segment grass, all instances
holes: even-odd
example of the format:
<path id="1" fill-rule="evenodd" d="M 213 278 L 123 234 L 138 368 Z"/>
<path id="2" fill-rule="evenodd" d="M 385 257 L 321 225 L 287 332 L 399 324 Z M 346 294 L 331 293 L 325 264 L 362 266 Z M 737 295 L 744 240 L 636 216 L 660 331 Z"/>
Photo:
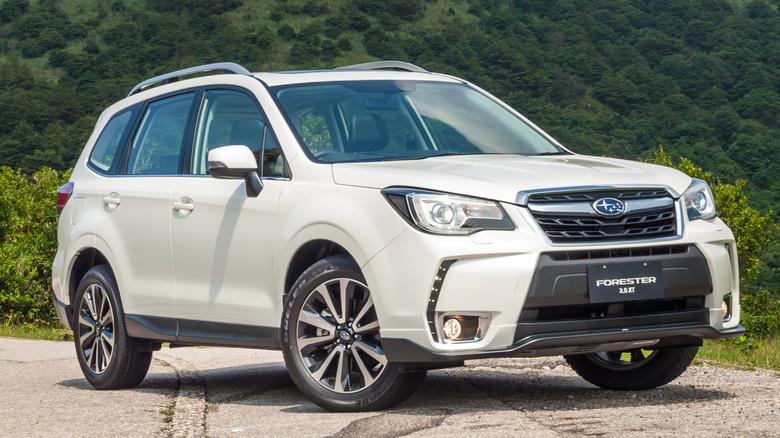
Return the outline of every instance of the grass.
<path id="1" fill-rule="evenodd" d="M 160 414 L 162 414 L 164 418 L 162 419 L 166 423 L 172 423 L 175 412 L 174 408 L 164 408 L 160 410 Z"/>
<path id="2" fill-rule="evenodd" d="M 730 340 L 716 341 L 706 340 L 704 346 L 700 349 L 696 359 L 697 362 L 710 361 L 714 361 L 723 364 L 733 364 L 741 367 L 770 369 L 780 371 L 780 339 L 776 338 L 770 338 L 762 341 L 762 346 L 759 348 L 749 348 L 738 351 L 736 342 Z"/>
<path id="3" fill-rule="evenodd" d="M 71 332 L 61 325 L 33 324 L 12 325 L 7 323 L 2 323 L 0 326 L 0 337 L 13 337 L 17 338 L 41 340 L 67 341 L 72 340 L 72 336 Z"/>

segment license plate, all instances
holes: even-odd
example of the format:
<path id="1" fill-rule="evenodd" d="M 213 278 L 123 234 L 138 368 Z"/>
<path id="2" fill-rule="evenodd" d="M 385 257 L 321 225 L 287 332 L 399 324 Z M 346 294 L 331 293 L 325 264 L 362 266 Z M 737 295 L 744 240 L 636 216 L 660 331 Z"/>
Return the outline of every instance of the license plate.
<path id="1" fill-rule="evenodd" d="M 601 303 L 661 299 L 664 295 L 662 262 L 658 261 L 651 262 L 609 263 L 588 266 L 588 275 L 589 297 L 591 303 Z"/>

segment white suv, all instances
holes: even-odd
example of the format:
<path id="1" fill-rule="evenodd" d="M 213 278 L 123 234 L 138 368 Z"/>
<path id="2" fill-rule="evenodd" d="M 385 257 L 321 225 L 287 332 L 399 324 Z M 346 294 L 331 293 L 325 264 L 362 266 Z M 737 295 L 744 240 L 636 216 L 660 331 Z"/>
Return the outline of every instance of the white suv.
<path id="1" fill-rule="evenodd" d="M 703 339 L 740 336 L 736 247 L 732 233 L 717 216 L 708 184 L 662 166 L 573 154 L 506 104 L 466 81 L 394 60 L 324 71 L 253 73 L 234 63 L 210 64 L 147 79 L 102 114 L 67 184 L 58 190 L 59 248 L 53 266 L 54 299 L 61 322 L 73 328 L 78 360 L 89 383 L 101 389 L 134 387 L 144 379 L 153 353 L 162 343 L 282 349 L 289 372 L 301 391 L 322 407 L 335 411 L 381 409 L 400 403 L 415 391 L 428 369 L 457 366 L 467 359 L 562 355 L 583 378 L 603 388 L 627 390 L 652 388 L 672 381 L 688 367 Z"/>

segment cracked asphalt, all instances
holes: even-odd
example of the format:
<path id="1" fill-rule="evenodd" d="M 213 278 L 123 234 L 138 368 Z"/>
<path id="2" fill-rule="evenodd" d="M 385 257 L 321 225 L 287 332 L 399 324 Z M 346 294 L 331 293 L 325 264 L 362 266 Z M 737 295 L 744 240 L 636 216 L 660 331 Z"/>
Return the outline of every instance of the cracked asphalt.
<path id="1" fill-rule="evenodd" d="M 329 413 L 314 405 L 298 392 L 288 375 L 279 352 L 217 348 L 165 348 L 155 353 L 149 375 L 137 389 L 117 391 L 96 391 L 84 379 L 76 361 L 73 343 L 0 338 L 0 436 L 24 437 L 115 436 L 162 437 L 176 436 L 345 437 L 502 437 L 511 436 L 556 437 L 594 436 L 607 437 L 725 437 L 780 437 L 780 373 L 767 370 L 742 370 L 710 365 L 696 365 L 671 384 L 654 390 L 639 392 L 617 392 L 598 389 L 579 378 L 560 357 L 528 359 L 493 359 L 467 362 L 465 368 L 431 371 L 418 392 L 401 406 L 382 412 L 358 413 Z"/>

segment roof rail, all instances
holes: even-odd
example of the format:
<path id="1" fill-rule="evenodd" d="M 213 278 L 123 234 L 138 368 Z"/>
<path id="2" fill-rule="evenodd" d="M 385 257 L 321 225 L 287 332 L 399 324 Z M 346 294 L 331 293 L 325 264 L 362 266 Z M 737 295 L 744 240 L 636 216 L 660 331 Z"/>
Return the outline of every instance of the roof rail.
<path id="1" fill-rule="evenodd" d="M 177 71 L 158 76 L 144 81 L 135 86 L 128 95 L 128 97 L 133 95 L 155 84 L 163 85 L 177 81 L 184 76 L 218 70 L 222 70 L 223 73 L 229 73 L 245 75 L 251 75 L 251 72 L 239 64 L 228 62 L 216 63 L 198 66 Z"/>
<path id="2" fill-rule="evenodd" d="M 388 60 L 377 61 L 345 66 L 336 68 L 336 69 L 347 70 L 371 70 L 386 69 L 413 72 L 426 73 L 430 72 L 416 65 L 409 63 L 400 61 Z"/>

